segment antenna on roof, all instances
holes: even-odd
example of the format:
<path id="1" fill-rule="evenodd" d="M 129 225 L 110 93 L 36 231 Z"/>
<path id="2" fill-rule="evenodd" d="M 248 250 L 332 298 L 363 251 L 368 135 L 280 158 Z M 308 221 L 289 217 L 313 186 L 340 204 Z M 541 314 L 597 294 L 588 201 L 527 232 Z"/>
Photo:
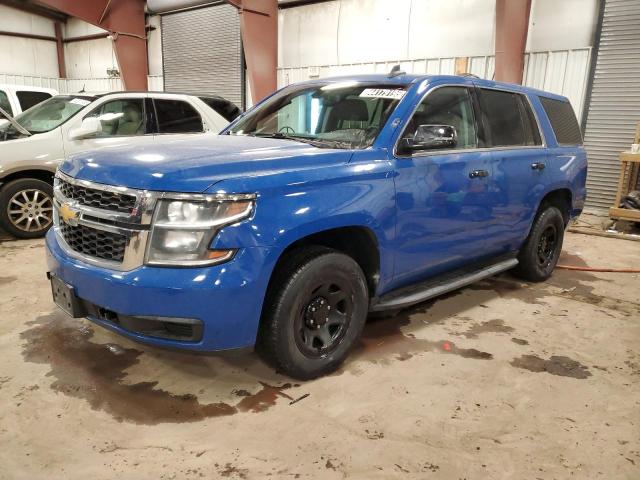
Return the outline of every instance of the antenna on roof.
<path id="1" fill-rule="evenodd" d="M 477 75 L 470 73 L 466 72 L 461 74 L 460 75 L 460 76 L 467 77 L 471 77 L 480 79 L 481 78 Z"/>
<path id="2" fill-rule="evenodd" d="M 84 93 L 87 91 L 85 90 L 86 84 L 83 84 L 83 85 L 82 89 L 77 93 Z"/>
<path id="3" fill-rule="evenodd" d="M 393 67 L 388 76 L 388 78 L 392 78 L 398 76 L 406 74 L 406 72 L 402 71 L 400 65 L 398 64 L 394 66 Z"/>

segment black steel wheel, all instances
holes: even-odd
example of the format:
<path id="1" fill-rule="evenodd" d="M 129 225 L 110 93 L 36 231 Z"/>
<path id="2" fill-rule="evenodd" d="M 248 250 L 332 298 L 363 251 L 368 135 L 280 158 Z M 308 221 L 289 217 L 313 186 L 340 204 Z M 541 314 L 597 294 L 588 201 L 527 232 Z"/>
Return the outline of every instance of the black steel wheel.
<path id="1" fill-rule="evenodd" d="M 544 206 L 536 217 L 528 237 L 518 255 L 519 265 L 513 270 L 518 277 L 531 281 L 544 281 L 550 277 L 558 261 L 562 248 L 564 233 L 564 220 L 562 214 L 558 208 L 551 206 Z"/>
<path id="2" fill-rule="evenodd" d="M 318 377 L 335 369 L 343 362 L 362 330 L 367 317 L 369 298 L 365 277 L 360 267 L 351 257 L 324 247 L 308 247 L 303 250 L 293 252 L 281 261 L 271 281 L 264 307 L 258 342 L 258 350 L 277 370 L 294 378 L 304 380 Z"/>

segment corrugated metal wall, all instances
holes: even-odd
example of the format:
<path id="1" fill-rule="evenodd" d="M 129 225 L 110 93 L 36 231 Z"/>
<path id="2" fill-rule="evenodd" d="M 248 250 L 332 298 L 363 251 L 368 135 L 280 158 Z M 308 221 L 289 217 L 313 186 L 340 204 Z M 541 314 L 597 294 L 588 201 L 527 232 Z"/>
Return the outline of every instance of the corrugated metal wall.
<path id="1" fill-rule="evenodd" d="M 620 169 L 619 151 L 628 150 L 632 142 L 637 122 L 640 121 L 640 0 L 606 0 L 600 41 L 587 118 L 585 133 L 585 144 L 588 154 L 589 162 L 587 206 L 602 208 L 612 207 L 614 203 Z"/>
<path id="2" fill-rule="evenodd" d="M 242 105 L 242 62 L 240 24 L 239 16 L 236 7 L 225 4 L 162 15 L 162 42 L 164 77 L 164 86 L 167 91 L 188 92 L 219 95 L 239 105 Z"/>
<path id="3" fill-rule="evenodd" d="M 582 49 L 527 53 L 525 57 L 524 84 L 567 96 L 576 110 L 576 115 L 580 118 L 584 103 L 591 48 Z M 339 65 L 315 66 L 295 68 L 278 68 L 278 86 L 281 87 L 289 84 L 314 78 L 341 75 L 375 73 L 388 73 L 395 64 L 400 64 L 402 69 L 408 73 L 447 74 L 454 74 L 456 57 L 436 58 Z M 468 57 L 468 72 L 489 80 L 494 77 L 495 60 L 494 56 Z"/>
<path id="4" fill-rule="evenodd" d="M 55 89 L 61 93 L 76 93 L 83 89 L 87 92 L 100 92 L 119 91 L 124 89 L 120 78 L 82 78 L 76 79 L 43 77 L 23 75 L 6 74 L 0 73 L 0 84 L 10 84 L 42 87 Z"/>

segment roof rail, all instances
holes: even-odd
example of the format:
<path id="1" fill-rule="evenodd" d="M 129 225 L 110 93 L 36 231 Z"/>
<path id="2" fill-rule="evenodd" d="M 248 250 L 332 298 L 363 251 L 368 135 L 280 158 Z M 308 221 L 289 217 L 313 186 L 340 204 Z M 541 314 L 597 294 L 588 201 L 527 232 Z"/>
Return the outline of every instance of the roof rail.
<path id="1" fill-rule="evenodd" d="M 398 64 L 394 66 L 393 67 L 388 76 L 388 78 L 392 78 L 398 76 L 404 75 L 407 73 L 406 72 L 401 70 L 401 68 L 399 64 Z"/>

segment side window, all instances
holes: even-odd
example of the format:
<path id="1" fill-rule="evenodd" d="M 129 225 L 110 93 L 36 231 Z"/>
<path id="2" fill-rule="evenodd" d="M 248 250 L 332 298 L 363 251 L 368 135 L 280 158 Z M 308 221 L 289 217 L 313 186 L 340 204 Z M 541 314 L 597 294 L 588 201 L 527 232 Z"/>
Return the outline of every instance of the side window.
<path id="1" fill-rule="evenodd" d="M 488 89 L 481 89 L 480 103 L 488 133 L 489 141 L 489 146 L 499 147 L 512 146 L 532 146 L 541 144 L 538 128 L 528 102 L 521 94 L 511 92 Z"/>
<path id="2" fill-rule="evenodd" d="M 5 91 L 0 90 L 0 106 L 4 111 L 13 116 L 13 112 L 7 95 Z M 3 120 L 3 116 L 0 120 L 0 121 Z"/>
<path id="3" fill-rule="evenodd" d="M 158 133 L 200 133 L 204 131 L 203 121 L 198 112 L 189 103 L 179 100 L 153 99 L 157 119 L 158 129 Z"/>
<path id="4" fill-rule="evenodd" d="M 477 135 L 473 108 L 470 93 L 468 87 L 440 87 L 428 94 L 419 105 L 404 131 L 402 138 L 413 138 L 419 126 L 426 125 L 447 125 L 452 126 L 456 129 L 457 137 L 457 144 L 451 149 L 465 149 L 477 147 Z"/>
<path id="5" fill-rule="evenodd" d="M 51 94 L 45 92 L 29 91 L 17 91 L 16 94 L 22 110 L 24 111 L 37 104 L 41 102 L 50 98 Z"/>
<path id="6" fill-rule="evenodd" d="M 116 136 L 134 136 L 143 135 L 147 132 L 143 99 L 128 99 L 120 99 L 107 102 L 98 107 L 85 117 L 96 117 L 101 121 L 102 129 L 101 137 Z"/>
<path id="7" fill-rule="evenodd" d="M 572 107 L 569 102 L 562 101 L 544 97 L 539 97 L 543 107 L 549 119 L 559 145 L 581 145 L 583 142 L 582 136 L 578 122 Z"/>

